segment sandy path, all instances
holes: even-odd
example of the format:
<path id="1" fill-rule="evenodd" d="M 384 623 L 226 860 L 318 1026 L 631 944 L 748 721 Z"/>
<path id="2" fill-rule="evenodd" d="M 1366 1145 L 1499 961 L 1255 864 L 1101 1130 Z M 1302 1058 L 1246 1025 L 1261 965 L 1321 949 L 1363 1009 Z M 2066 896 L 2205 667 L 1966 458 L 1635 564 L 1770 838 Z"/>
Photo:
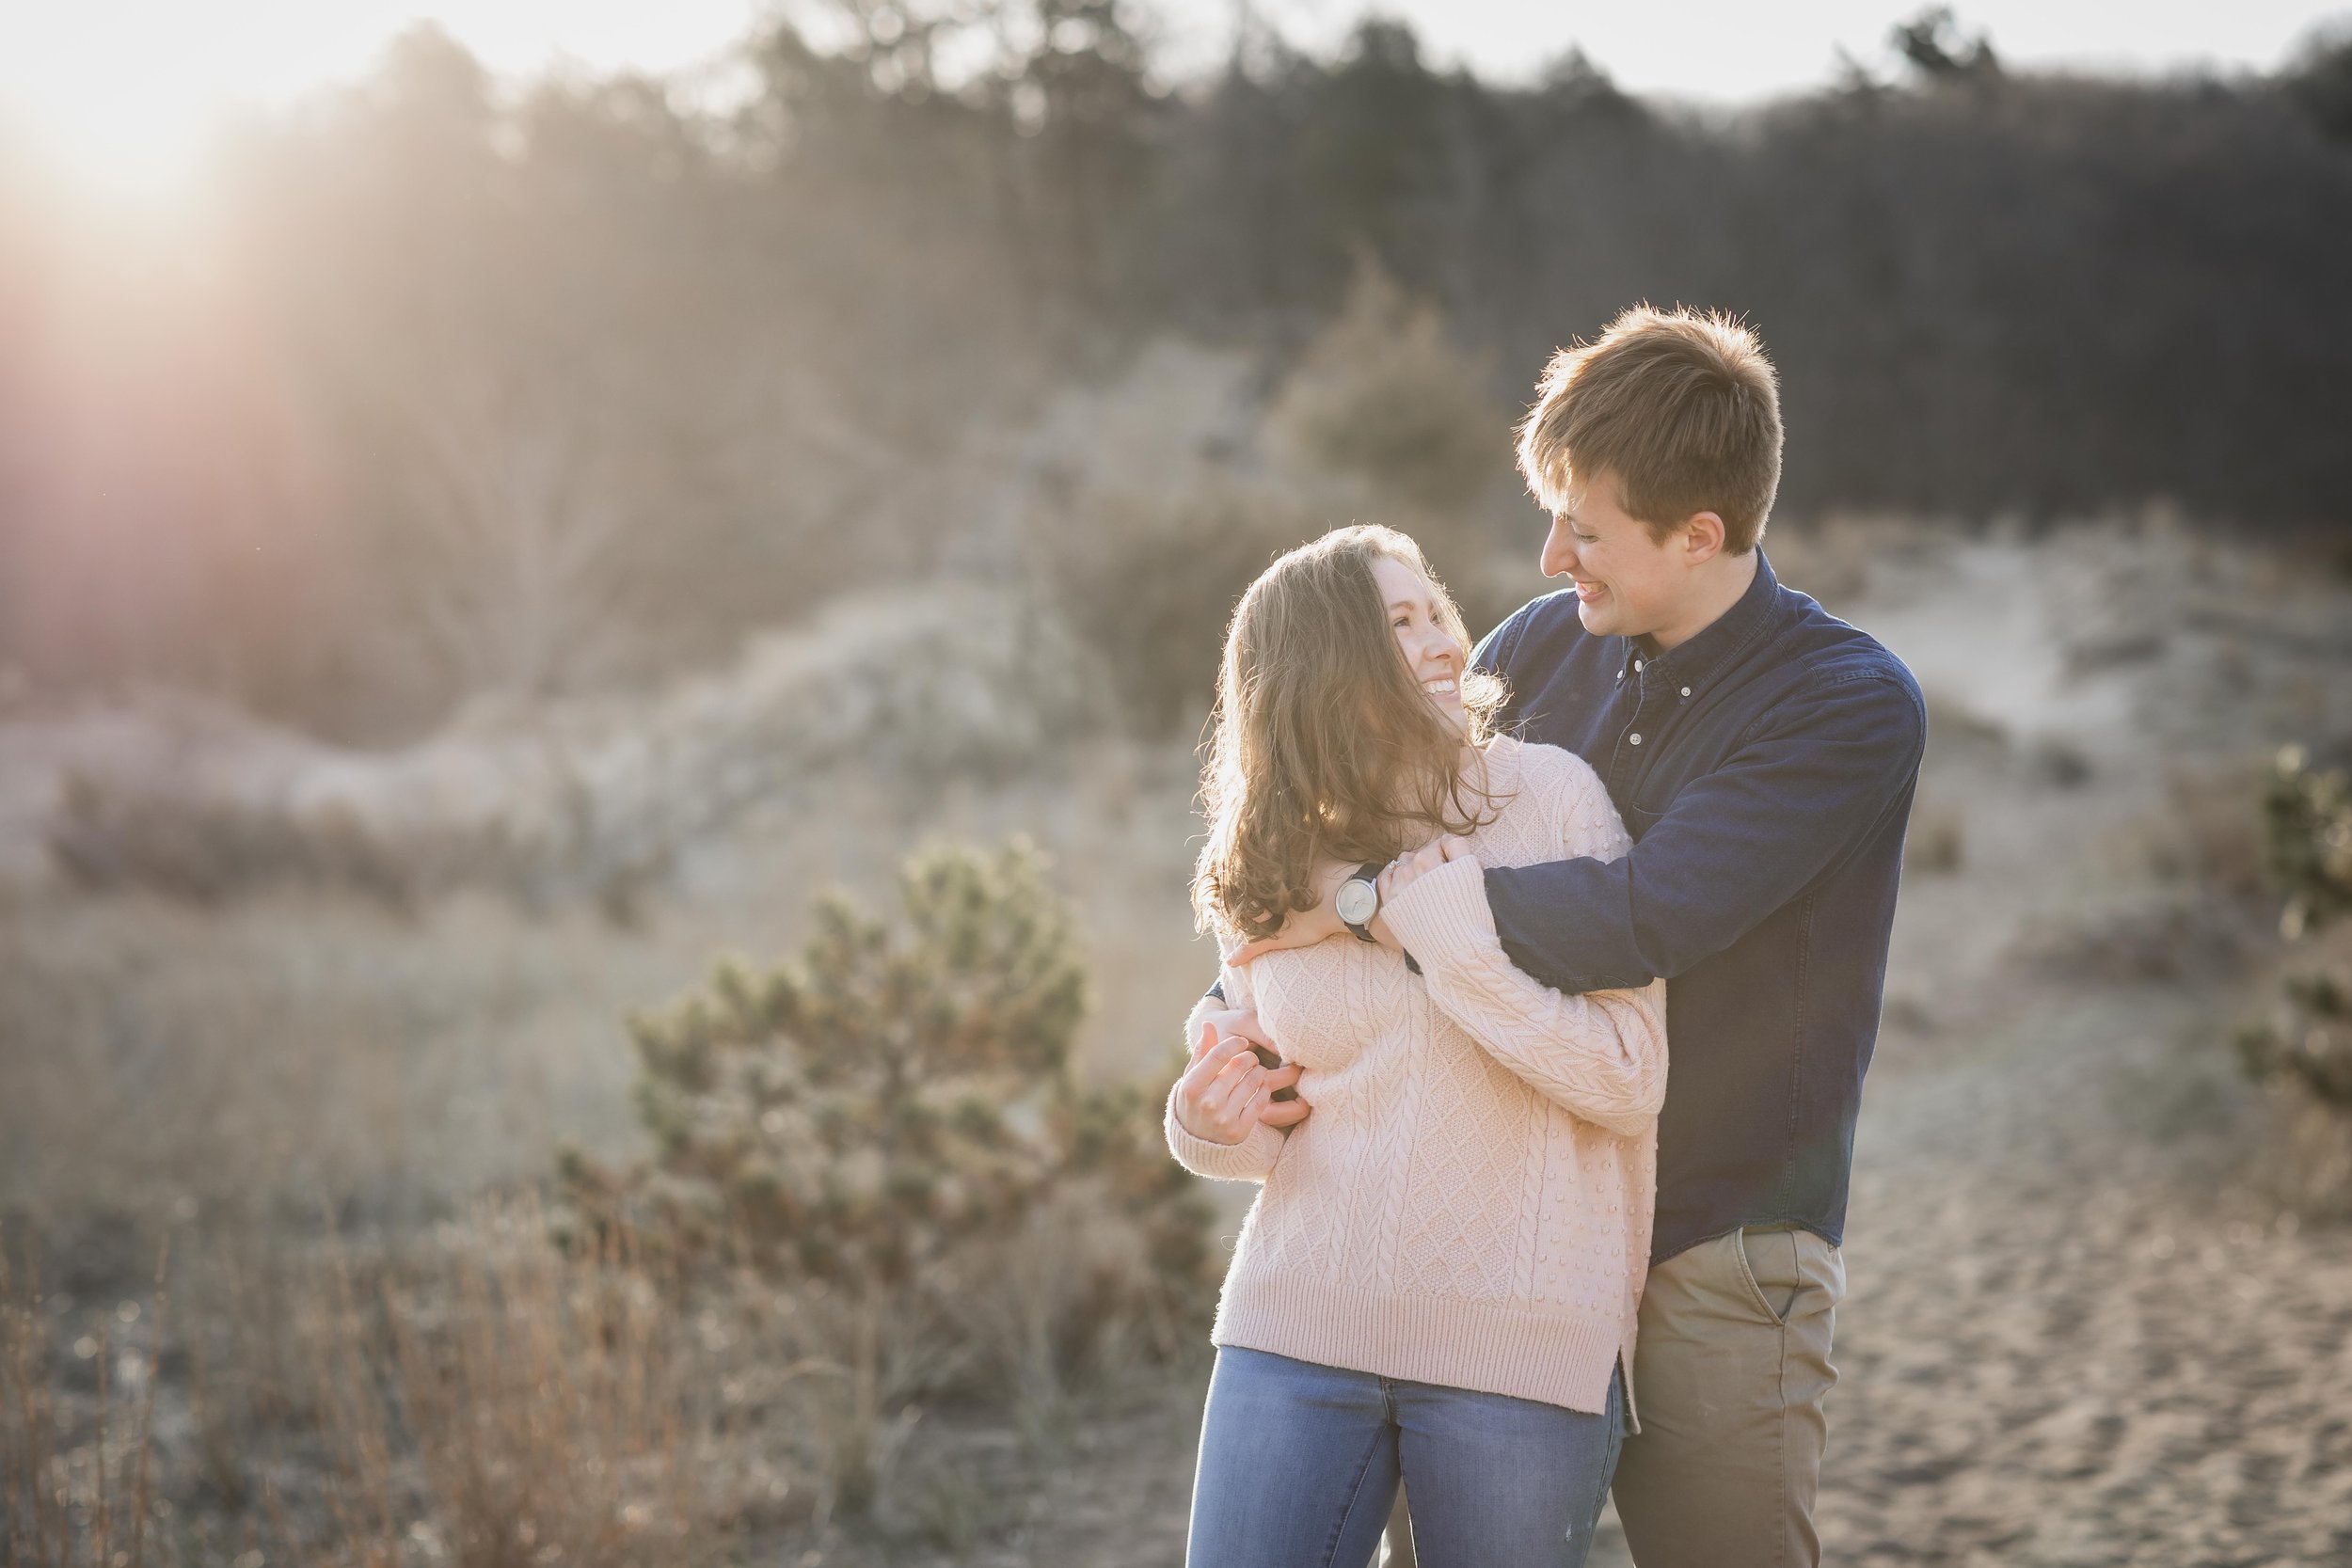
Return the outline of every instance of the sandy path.
<path id="1" fill-rule="evenodd" d="M 2352 1258 L 2341 1234 L 2281 1233 L 2265 1208 L 2219 1176 L 2245 1118 L 2191 1100 L 2163 1086 L 2196 1082 L 2201 1064 L 2184 1059 L 2177 996 L 2052 990 L 2022 992 L 1963 1057 L 1890 1062 L 1862 1140 L 1848 1254 L 1852 1293 L 1839 1322 L 1832 1463 L 1820 1514 L 1831 1560 L 1970 1564 L 2341 1563 L 2352 1560 Z"/>

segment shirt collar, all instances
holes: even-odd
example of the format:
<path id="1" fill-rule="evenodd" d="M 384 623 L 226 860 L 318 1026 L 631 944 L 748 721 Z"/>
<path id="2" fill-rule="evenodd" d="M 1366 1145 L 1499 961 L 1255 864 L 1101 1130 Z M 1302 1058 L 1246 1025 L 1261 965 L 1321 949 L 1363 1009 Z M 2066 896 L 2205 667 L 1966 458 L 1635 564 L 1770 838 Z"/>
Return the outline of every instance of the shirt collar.
<path id="1" fill-rule="evenodd" d="M 1620 670 L 1663 679 L 1670 674 L 1677 683 L 1696 689 L 1736 661 L 1764 629 L 1779 593 L 1777 579 L 1760 546 L 1756 547 L 1756 574 L 1739 600 L 1712 623 L 1669 652 L 1651 656 L 1638 638 L 1625 638 Z"/>

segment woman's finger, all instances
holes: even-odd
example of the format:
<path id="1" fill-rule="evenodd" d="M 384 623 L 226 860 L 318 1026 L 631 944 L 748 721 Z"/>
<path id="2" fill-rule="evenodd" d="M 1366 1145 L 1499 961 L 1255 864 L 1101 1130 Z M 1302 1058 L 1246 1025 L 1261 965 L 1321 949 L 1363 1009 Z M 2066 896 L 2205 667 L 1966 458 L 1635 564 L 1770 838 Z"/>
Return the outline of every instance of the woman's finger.
<path id="1" fill-rule="evenodd" d="M 1213 1092 L 1211 1114 L 1233 1129 L 1246 1129 L 1248 1123 L 1245 1114 L 1246 1108 L 1266 1078 L 1266 1069 L 1257 1065 L 1253 1059 L 1247 1069 L 1222 1077 Z"/>
<path id="2" fill-rule="evenodd" d="M 1235 1063 L 1247 1060 L 1249 1071 L 1263 1072 L 1246 1040 L 1220 1040 L 1219 1044 L 1184 1074 L 1178 1086 L 1179 1120 L 1196 1135 L 1220 1142 L 1236 1142 L 1246 1132 L 1247 1123 L 1236 1123 L 1226 1110 L 1234 1086 L 1243 1075 Z"/>
<path id="3" fill-rule="evenodd" d="M 1208 1090 L 1238 1057 L 1248 1056 L 1254 1061 L 1254 1054 L 1249 1042 L 1245 1038 L 1219 1036 L 1188 1068 L 1180 1082 L 1180 1092 L 1192 1103 L 1199 1104 Z"/>
<path id="4" fill-rule="evenodd" d="M 1189 1066 L 1180 1079 L 1180 1092 L 1195 1099 L 1213 1083 L 1232 1059 L 1233 1052 L 1230 1042 L 1220 1039 L 1212 1043 Z"/>

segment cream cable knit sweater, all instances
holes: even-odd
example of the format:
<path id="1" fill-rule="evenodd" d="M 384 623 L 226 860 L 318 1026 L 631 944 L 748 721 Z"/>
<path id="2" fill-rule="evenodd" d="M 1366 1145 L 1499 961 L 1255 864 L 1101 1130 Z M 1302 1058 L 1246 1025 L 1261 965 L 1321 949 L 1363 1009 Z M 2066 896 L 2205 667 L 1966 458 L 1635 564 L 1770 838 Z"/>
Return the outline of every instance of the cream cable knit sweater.
<path id="1" fill-rule="evenodd" d="M 1290 1133 L 1260 1125 L 1238 1146 L 1201 1141 L 1166 1114 L 1166 1135 L 1178 1161 L 1202 1177 L 1262 1181 L 1226 1279 L 1212 1340 L 1398 1378 L 1527 1398 L 1590 1413 L 1604 1410 L 1613 1367 L 1630 1369 L 1655 1196 L 1655 1127 L 1666 1079 L 1664 986 L 1565 996 L 1531 980 L 1503 956 L 1485 896 L 1482 867 L 1625 854 L 1629 841 L 1597 775 L 1570 752 L 1500 737 L 1486 752 L 1501 815 L 1470 838 L 1473 854 L 1422 877 L 1387 906 L 1385 920 L 1424 972 L 1413 977 L 1396 954 L 1349 939 L 1271 955 L 1221 975 L 1230 1004 L 1254 1006 L 1287 1059 L 1298 1062 L 1312 1115 Z"/>

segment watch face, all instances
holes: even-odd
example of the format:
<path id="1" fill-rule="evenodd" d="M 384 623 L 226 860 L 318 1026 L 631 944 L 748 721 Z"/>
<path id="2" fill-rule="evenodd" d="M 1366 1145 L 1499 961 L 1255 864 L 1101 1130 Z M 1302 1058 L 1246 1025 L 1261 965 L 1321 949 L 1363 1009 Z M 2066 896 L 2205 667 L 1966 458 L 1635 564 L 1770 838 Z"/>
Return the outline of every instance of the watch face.
<path id="1" fill-rule="evenodd" d="M 1353 925 L 1364 925 L 1377 911 L 1377 888 L 1374 883 L 1358 879 L 1343 883 L 1335 898 L 1335 908 L 1343 922 Z"/>

